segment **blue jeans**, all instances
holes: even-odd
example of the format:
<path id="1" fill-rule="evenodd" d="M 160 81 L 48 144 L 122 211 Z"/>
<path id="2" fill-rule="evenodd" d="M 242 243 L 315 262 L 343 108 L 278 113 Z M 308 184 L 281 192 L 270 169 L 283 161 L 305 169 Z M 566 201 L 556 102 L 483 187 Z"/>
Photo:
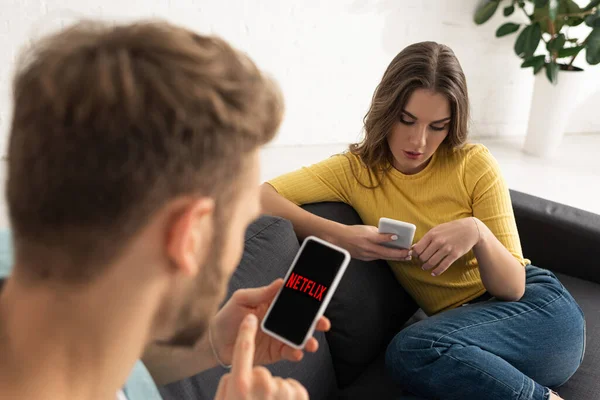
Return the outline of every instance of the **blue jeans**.
<path id="1" fill-rule="evenodd" d="M 434 399 L 546 400 L 549 395 L 549 387 L 557 387 L 565 383 L 577 370 L 583 359 L 585 347 L 585 323 L 583 313 L 571 295 L 550 271 L 531 266 L 526 266 L 526 292 L 519 302 L 504 302 L 493 299 L 446 311 L 410 326 L 397 334 L 388 347 L 386 354 L 386 366 L 392 377 L 406 390 L 420 397 Z"/>

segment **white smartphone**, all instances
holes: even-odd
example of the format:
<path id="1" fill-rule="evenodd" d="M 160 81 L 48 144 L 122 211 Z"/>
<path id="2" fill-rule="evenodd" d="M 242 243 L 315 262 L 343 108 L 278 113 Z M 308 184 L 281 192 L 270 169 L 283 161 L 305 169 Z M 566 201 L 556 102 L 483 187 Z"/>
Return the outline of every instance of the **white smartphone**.
<path id="1" fill-rule="evenodd" d="M 274 299 L 261 323 L 261 329 L 267 334 L 296 349 L 303 349 L 307 341 L 313 334 L 316 324 L 324 312 L 342 277 L 351 258 L 349 253 L 343 249 L 314 236 L 310 236 L 304 240 L 284 279 L 284 284 Z"/>
<path id="2" fill-rule="evenodd" d="M 405 222 L 388 218 L 380 218 L 379 223 L 379 233 L 394 234 L 398 236 L 397 240 L 385 243 L 382 245 L 389 247 L 403 249 L 408 249 L 412 246 L 414 237 L 416 230 L 416 225 Z"/>

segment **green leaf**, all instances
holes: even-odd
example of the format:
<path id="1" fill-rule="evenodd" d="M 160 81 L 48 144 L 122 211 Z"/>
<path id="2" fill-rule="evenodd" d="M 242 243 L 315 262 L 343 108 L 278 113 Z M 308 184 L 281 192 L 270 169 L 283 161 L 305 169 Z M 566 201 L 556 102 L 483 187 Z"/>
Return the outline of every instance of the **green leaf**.
<path id="1" fill-rule="evenodd" d="M 548 7 L 536 7 L 532 15 L 532 21 L 539 23 L 544 33 L 550 33 L 549 25 L 550 21 L 549 11 Z M 563 21 L 559 20 L 560 21 L 555 21 L 554 25 L 556 30 L 559 32 L 563 25 Z"/>
<path id="2" fill-rule="evenodd" d="M 558 53 L 558 58 L 564 58 L 571 57 L 577 55 L 580 51 L 584 49 L 584 46 L 573 46 L 575 47 L 564 48 L 559 50 Z"/>
<path id="3" fill-rule="evenodd" d="M 559 1 L 557 0 L 549 0 L 548 5 L 548 12 L 550 20 L 555 21 L 557 16 L 559 5 Z"/>
<path id="4" fill-rule="evenodd" d="M 586 25 L 593 28 L 600 27 L 600 9 L 594 13 L 587 16 L 586 15 L 585 21 Z"/>
<path id="5" fill-rule="evenodd" d="M 521 25 L 510 22 L 509 22 L 502 25 L 497 29 L 496 33 L 496 37 L 500 37 L 516 32 L 521 27 L 519 26 Z"/>
<path id="6" fill-rule="evenodd" d="M 524 68 L 533 67 L 534 76 L 536 74 L 544 67 L 545 63 L 545 56 L 543 55 L 539 55 L 530 58 L 526 60 L 526 61 L 522 63 L 521 68 Z"/>
<path id="7" fill-rule="evenodd" d="M 593 14 L 592 15 L 588 15 L 585 19 L 585 21 L 586 25 L 593 28 L 600 27 L 600 19 L 597 15 Z"/>
<path id="8" fill-rule="evenodd" d="M 564 13 L 581 13 L 582 11 L 581 7 L 578 5 L 576 1 L 572 0 L 559 0 L 559 11 L 561 14 Z"/>
<path id="9" fill-rule="evenodd" d="M 474 21 L 477 25 L 481 25 L 490 19 L 494 14 L 499 6 L 500 0 L 483 0 L 480 4 L 475 13 L 474 17 Z"/>
<path id="10" fill-rule="evenodd" d="M 576 2 L 572 0 L 559 0 L 560 3 L 558 13 L 561 14 L 581 14 L 582 10 Z M 583 18 L 575 16 L 570 16 L 564 21 L 567 26 L 576 26 L 583 23 Z M 557 27 L 557 32 L 560 31 Z"/>
<path id="11" fill-rule="evenodd" d="M 572 27 L 578 26 L 584 22 L 584 19 L 579 17 L 570 17 L 565 20 L 565 25 Z"/>
<path id="12" fill-rule="evenodd" d="M 510 6 L 505 7 L 503 11 L 503 15 L 506 17 L 512 15 L 514 13 L 515 9 L 514 5 L 510 5 Z"/>
<path id="13" fill-rule="evenodd" d="M 554 38 L 549 41 L 546 47 L 549 52 L 557 52 L 563 48 L 566 41 L 565 35 L 561 33 Z"/>
<path id="14" fill-rule="evenodd" d="M 591 65 L 595 65 L 600 63 L 600 28 L 594 28 L 587 38 L 585 42 L 586 54 L 586 61 Z"/>
<path id="15" fill-rule="evenodd" d="M 539 55 L 527 59 L 521 64 L 521 68 L 526 68 L 531 67 L 538 68 L 538 70 L 545 65 L 545 56 L 543 55 Z"/>
<path id="16" fill-rule="evenodd" d="M 540 8 L 544 7 L 548 4 L 548 0 L 534 0 L 534 3 L 536 8 Z"/>
<path id="17" fill-rule="evenodd" d="M 534 64 L 533 73 L 534 75 L 538 75 L 536 74 L 545 66 L 545 62 L 542 62 L 535 65 Z"/>
<path id="18" fill-rule="evenodd" d="M 595 7 L 599 5 L 600 5 L 600 0 L 591 0 L 589 4 L 582 9 L 584 12 L 592 10 Z"/>
<path id="19" fill-rule="evenodd" d="M 558 64 L 554 62 L 550 62 L 545 65 L 546 67 L 546 75 L 549 80 L 552 84 L 556 85 L 558 81 L 558 76 L 559 68 Z"/>
<path id="20" fill-rule="evenodd" d="M 527 58 L 532 57 L 538 46 L 542 36 L 541 31 L 540 25 L 536 23 L 528 26 L 522 30 L 517 39 L 514 46 L 514 50 L 517 55 L 522 58 Z"/>
<path id="21" fill-rule="evenodd" d="M 583 19 L 575 16 L 565 17 L 560 17 L 566 14 L 581 14 L 581 8 L 572 0 L 559 0 L 558 5 L 558 16 L 554 22 L 554 33 L 559 33 L 564 25 L 572 26 L 576 26 L 582 23 Z M 551 31 L 550 26 L 551 19 L 549 7 L 536 7 L 532 15 L 533 21 L 540 23 L 543 32 L 548 33 Z"/>

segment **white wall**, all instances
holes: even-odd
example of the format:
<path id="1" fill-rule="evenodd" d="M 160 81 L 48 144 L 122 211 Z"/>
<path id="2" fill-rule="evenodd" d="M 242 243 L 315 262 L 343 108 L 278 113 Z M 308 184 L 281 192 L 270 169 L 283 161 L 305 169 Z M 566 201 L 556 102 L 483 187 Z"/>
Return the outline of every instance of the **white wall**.
<path id="1" fill-rule="evenodd" d="M 4 147 L 10 116 L 10 75 L 17 50 L 28 40 L 80 17 L 96 17 L 118 20 L 145 17 L 159 17 L 183 24 L 199 31 L 219 34 L 249 53 L 259 65 L 274 75 L 283 87 L 287 103 L 287 114 L 281 132 L 274 145 L 314 144 L 354 141 L 360 133 L 362 118 L 367 108 L 373 91 L 389 61 L 405 46 L 416 41 L 433 40 L 448 44 L 455 50 L 467 75 L 473 109 L 472 134 L 480 136 L 521 135 L 525 133 L 533 80 L 531 72 L 519 69 L 519 61 L 512 51 L 515 36 L 496 39 L 493 32 L 505 19 L 499 14 L 490 22 L 478 28 L 472 21 L 472 14 L 478 0 L 302 0 L 26 0 L 2 0 L 0 6 L 0 64 L 5 67 L 0 71 L 0 146 Z M 577 109 L 568 132 L 600 131 L 600 119 L 596 118 L 596 106 L 600 97 L 598 92 L 588 104 Z M 590 92 L 600 86 L 600 68 L 596 68 Z"/>
<path id="2" fill-rule="evenodd" d="M 483 27 L 473 25 L 472 14 L 478 0 L 168 0 L 0 0 L 0 94 L 0 149 L 4 150 L 10 119 L 10 83 L 15 57 L 21 46 L 31 39 L 79 18 L 87 17 L 120 20 L 136 18 L 159 17 L 188 26 L 199 31 L 219 34 L 250 54 L 260 66 L 275 76 L 283 88 L 287 104 L 287 116 L 274 146 L 285 145 L 346 143 L 355 140 L 360 134 L 362 118 L 368 106 L 372 93 L 388 63 L 399 50 L 416 41 L 433 40 L 445 43 L 453 48 L 461 61 L 467 76 L 473 109 L 472 134 L 479 136 L 521 135 L 525 133 L 533 83 L 531 72 L 518 69 L 520 62 L 512 51 L 515 36 L 498 39 L 494 36 L 495 29 L 505 20 L 499 13 Z M 590 70 L 590 83 L 584 96 L 590 98 L 578 108 L 570 120 L 569 132 L 600 132 L 600 120 L 597 116 L 597 106 L 600 102 L 600 67 Z M 0 227 L 6 226 L 3 195 L 0 199 Z M 0 181 L 4 182 L 4 166 L 0 164 Z"/>

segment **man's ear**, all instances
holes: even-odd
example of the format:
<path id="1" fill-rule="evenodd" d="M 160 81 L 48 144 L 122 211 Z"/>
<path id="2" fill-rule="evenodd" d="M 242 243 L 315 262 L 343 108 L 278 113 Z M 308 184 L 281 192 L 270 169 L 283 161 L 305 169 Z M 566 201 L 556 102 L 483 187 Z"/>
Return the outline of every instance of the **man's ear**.
<path id="1" fill-rule="evenodd" d="M 200 266 L 210 251 L 214 229 L 213 223 L 214 207 L 214 200 L 210 198 L 202 198 L 189 201 L 181 208 L 171 221 L 167 238 L 167 250 L 169 258 L 173 261 L 178 270 L 189 276 L 195 276 L 198 272 Z"/>

